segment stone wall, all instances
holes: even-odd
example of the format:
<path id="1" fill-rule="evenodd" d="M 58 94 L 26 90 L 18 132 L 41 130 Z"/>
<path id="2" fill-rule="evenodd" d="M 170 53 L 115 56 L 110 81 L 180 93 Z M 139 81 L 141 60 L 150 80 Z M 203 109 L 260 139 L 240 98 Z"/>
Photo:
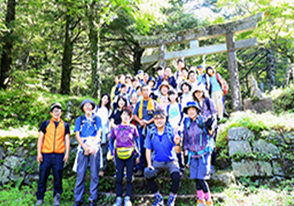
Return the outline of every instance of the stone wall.
<path id="1" fill-rule="evenodd" d="M 277 178 L 290 178 L 294 177 L 294 168 L 293 164 L 294 156 L 294 132 L 286 133 L 280 133 L 277 131 L 266 131 L 255 133 L 246 128 L 241 127 L 237 128 L 231 128 L 228 133 L 229 156 L 231 160 L 233 173 L 237 178 L 246 176 L 264 179 Z"/>
<path id="2" fill-rule="evenodd" d="M 22 138 L 14 137 L 5 137 L 7 138 L 0 137 L 0 186 L 9 183 L 19 183 L 30 184 L 38 180 L 38 174 L 39 166 L 36 160 L 37 152 L 37 138 L 35 137 Z M 71 149 L 69 161 L 64 167 L 65 168 L 64 173 L 65 176 L 69 176 L 73 174 L 72 167 L 73 163 L 76 153 L 76 149 L 77 143 L 75 139 L 71 137 Z"/>
<path id="3" fill-rule="evenodd" d="M 231 166 L 233 177 L 223 176 L 225 180 L 244 177 L 251 177 L 264 180 L 273 179 L 290 178 L 294 177 L 294 132 L 286 133 L 281 133 L 274 131 L 253 132 L 246 128 L 241 127 L 237 128 L 231 128 L 228 133 L 228 147 L 229 159 L 225 160 Z M 36 160 L 37 150 L 37 138 L 35 137 L 22 138 L 14 137 L 0 137 L 0 185 L 7 184 L 7 183 L 30 184 L 38 180 L 38 164 Z M 77 143 L 73 135 L 71 138 L 71 149 L 69 161 L 64 167 L 64 177 L 75 175 L 72 169 L 76 153 L 76 149 Z M 217 181 L 221 181 L 217 175 L 214 179 Z"/>

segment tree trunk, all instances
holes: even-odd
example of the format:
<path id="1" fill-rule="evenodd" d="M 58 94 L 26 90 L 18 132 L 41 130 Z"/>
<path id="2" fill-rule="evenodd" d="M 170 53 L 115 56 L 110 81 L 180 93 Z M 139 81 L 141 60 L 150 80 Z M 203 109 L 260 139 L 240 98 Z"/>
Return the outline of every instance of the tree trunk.
<path id="1" fill-rule="evenodd" d="M 5 24 L 7 28 L 9 31 L 5 33 L 2 42 L 4 42 L 3 49 L 1 57 L 0 77 L 0 88 L 6 89 L 8 83 L 7 78 L 8 78 L 11 71 L 12 57 L 13 39 L 12 35 L 13 31 L 13 22 L 15 19 L 15 13 L 16 1 L 14 0 L 8 0 L 7 5 L 7 11 L 6 15 Z"/>
<path id="2" fill-rule="evenodd" d="M 72 63 L 73 47 L 73 43 L 71 40 L 72 35 L 73 31 L 72 32 L 73 28 L 71 26 L 71 17 L 68 13 L 66 16 L 65 41 L 64 42 L 64 47 L 62 63 L 62 73 L 61 82 L 60 93 L 63 94 L 70 94 L 70 85 L 71 79 Z"/>
<path id="3" fill-rule="evenodd" d="M 139 44 L 136 43 L 135 45 L 133 57 L 134 57 L 134 70 L 136 75 L 137 73 L 141 68 L 142 66 L 141 62 L 141 58 L 145 49 L 142 49 Z"/>
<path id="4" fill-rule="evenodd" d="M 272 49 L 268 49 L 267 52 L 268 52 L 267 55 L 267 82 L 268 90 L 271 91 L 272 91 L 275 85 L 275 61 L 274 54 Z"/>
<path id="5" fill-rule="evenodd" d="M 99 69 L 99 53 L 98 48 L 99 44 L 98 39 L 98 32 L 94 25 L 95 17 L 95 10 L 94 12 L 95 1 L 90 5 L 89 14 L 88 12 L 89 32 L 90 49 L 91 59 L 91 84 L 92 88 L 91 95 L 94 98 L 98 98 L 100 95 L 101 81 L 101 77 Z"/>

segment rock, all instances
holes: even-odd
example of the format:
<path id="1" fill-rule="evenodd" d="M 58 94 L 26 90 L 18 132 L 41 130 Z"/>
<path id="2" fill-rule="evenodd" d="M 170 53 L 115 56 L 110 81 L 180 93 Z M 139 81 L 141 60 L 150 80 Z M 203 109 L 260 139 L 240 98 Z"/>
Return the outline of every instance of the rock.
<path id="1" fill-rule="evenodd" d="M 243 154 L 252 153 L 252 151 L 250 145 L 248 141 L 229 141 L 229 155 L 230 157 L 235 154 L 237 153 L 239 154 Z"/>
<path id="2" fill-rule="evenodd" d="M 279 176 L 284 176 L 285 175 L 280 163 L 277 161 L 273 161 L 273 174 Z"/>
<path id="3" fill-rule="evenodd" d="M 1 166 L 0 167 L 0 183 L 3 185 L 7 183 L 8 181 L 9 183 L 9 178 L 8 180 L 9 174 L 10 172 L 8 168 L 3 165 Z"/>
<path id="4" fill-rule="evenodd" d="M 231 128 L 228 133 L 228 140 L 231 141 L 240 141 L 242 140 L 247 141 L 251 138 L 255 136 L 253 132 L 250 130 L 246 128 L 242 127 L 237 127 L 239 128 Z"/>
<path id="5" fill-rule="evenodd" d="M 16 182 L 21 179 L 25 177 L 25 172 L 23 171 L 21 171 L 17 173 L 12 170 L 11 171 L 9 177 L 9 179 L 15 182 Z"/>
<path id="6" fill-rule="evenodd" d="M 13 153 L 17 156 L 24 157 L 26 153 L 25 154 L 25 150 L 24 147 L 20 146 L 22 147 L 19 147 L 15 149 L 15 153 Z"/>
<path id="7" fill-rule="evenodd" d="M 223 183 L 221 184 L 227 187 L 229 187 L 231 183 L 234 183 L 235 181 L 235 177 L 232 172 L 227 172 L 223 173 L 217 173 L 212 175 L 210 181 L 213 181 L 219 183 Z"/>
<path id="8" fill-rule="evenodd" d="M 13 156 L 9 156 L 5 158 L 5 160 L 4 165 L 9 168 L 12 169 L 16 168 L 18 165 L 22 165 L 21 164 L 24 160 L 24 159 L 19 157 Z"/>
<path id="9" fill-rule="evenodd" d="M 255 152 L 260 152 L 266 154 L 270 154 L 272 159 L 275 159 L 280 157 L 280 153 L 278 147 L 277 147 L 274 145 L 265 141 L 266 140 L 260 139 L 256 141 L 254 141 L 253 150 Z"/>
<path id="10" fill-rule="evenodd" d="M 260 100 L 248 99 L 244 100 L 244 108 L 245 110 L 249 110 L 256 111 L 258 113 L 262 113 L 268 111 L 273 111 L 273 106 L 271 97 L 265 97 L 267 98 L 258 99 Z"/>
<path id="11" fill-rule="evenodd" d="M 233 173 L 236 177 L 249 176 L 265 176 L 269 177 L 273 176 L 272 172 L 272 168 L 270 164 L 271 163 L 259 161 L 242 160 L 241 162 L 234 162 L 232 163 Z"/>
<path id="12" fill-rule="evenodd" d="M 34 182 L 37 182 L 39 179 L 39 175 L 37 174 L 28 174 L 30 175 L 26 175 L 24 181 L 25 184 L 30 185 Z"/>
<path id="13" fill-rule="evenodd" d="M 1 145 L 0 150 L 0 160 L 1 160 L 5 158 L 5 154 L 4 149 Z"/>

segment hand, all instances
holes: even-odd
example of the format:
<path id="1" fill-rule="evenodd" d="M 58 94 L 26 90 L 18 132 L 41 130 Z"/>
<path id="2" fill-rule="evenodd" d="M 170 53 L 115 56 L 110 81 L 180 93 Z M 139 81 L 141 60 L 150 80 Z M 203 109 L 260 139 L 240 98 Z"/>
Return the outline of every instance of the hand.
<path id="1" fill-rule="evenodd" d="M 145 127 L 146 125 L 146 124 L 145 120 L 141 120 L 140 123 L 141 126 Z"/>
<path id="2" fill-rule="evenodd" d="M 139 164 L 140 160 L 140 158 L 138 156 L 136 159 L 136 164 Z"/>
<path id="3" fill-rule="evenodd" d="M 179 135 L 175 135 L 174 140 L 175 144 L 178 145 L 180 144 L 181 137 Z"/>
<path id="4" fill-rule="evenodd" d="M 149 169 L 154 170 L 154 168 L 152 165 L 148 166 L 148 168 L 151 168 Z"/>
<path id="5" fill-rule="evenodd" d="M 84 151 L 84 155 L 87 156 L 90 154 L 91 150 L 91 148 L 85 145 L 83 147 Z"/>
<path id="6" fill-rule="evenodd" d="M 63 159 L 65 165 L 68 161 L 69 157 L 69 156 L 70 155 L 66 154 L 65 155 Z"/>
<path id="7" fill-rule="evenodd" d="M 184 156 L 184 163 L 187 168 L 189 168 L 189 165 L 187 164 L 188 162 L 188 156 Z"/>
<path id="8" fill-rule="evenodd" d="M 43 157 L 41 153 L 40 152 L 37 156 L 37 161 L 40 165 L 43 160 Z"/>

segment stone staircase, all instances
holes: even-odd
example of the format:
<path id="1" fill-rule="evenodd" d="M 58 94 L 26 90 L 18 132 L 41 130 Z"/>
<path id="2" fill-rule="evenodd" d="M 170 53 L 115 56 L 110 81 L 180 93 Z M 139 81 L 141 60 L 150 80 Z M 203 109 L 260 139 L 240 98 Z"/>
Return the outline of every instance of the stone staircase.
<path id="1" fill-rule="evenodd" d="M 212 198 L 215 203 L 221 203 L 225 201 L 226 197 L 223 193 L 219 192 L 221 188 L 223 189 L 233 182 L 235 181 L 234 177 L 231 173 L 223 171 L 219 171 L 211 177 L 211 178 L 208 182 L 212 194 Z M 153 196 L 150 192 L 146 181 L 144 177 L 134 177 L 133 184 L 133 190 L 132 201 L 134 206 L 147 206 L 152 204 L 153 200 Z M 194 205 L 196 200 L 196 189 L 195 182 L 189 178 L 189 171 L 186 169 L 185 176 L 181 178 L 181 183 L 177 198 L 176 205 Z M 100 178 L 99 185 L 99 196 L 98 205 L 112 205 L 115 201 L 116 196 L 115 193 L 115 177 L 111 176 L 105 176 Z M 171 180 L 166 172 L 158 176 L 157 180 L 159 191 L 163 195 L 166 203 L 168 198 Z M 124 192 L 125 190 L 126 181 L 124 177 Z M 218 192 L 213 191 L 217 190 Z"/>

